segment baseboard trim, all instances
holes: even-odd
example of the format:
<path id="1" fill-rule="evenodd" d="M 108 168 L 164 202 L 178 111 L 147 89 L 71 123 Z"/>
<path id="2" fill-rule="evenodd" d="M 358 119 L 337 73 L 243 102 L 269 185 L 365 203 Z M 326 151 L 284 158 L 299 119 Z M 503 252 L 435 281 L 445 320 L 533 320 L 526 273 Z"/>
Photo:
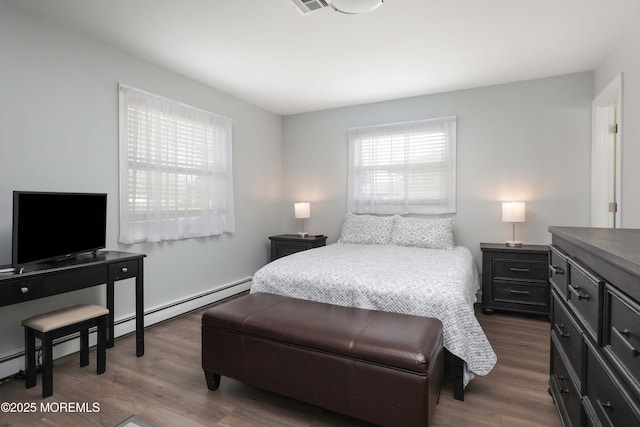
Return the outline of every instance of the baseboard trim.
<path id="1" fill-rule="evenodd" d="M 248 277 L 233 283 L 223 285 L 209 291 L 191 296 L 180 300 L 145 310 L 144 319 L 145 328 L 168 320 L 247 291 L 251 288 L 252 278 Z M 0 357 L 0 383 L 13 376 L 24 369 L 24 348 L 22 350 Z M 79 351 L 79 342 L 78 333 L 54 341 L 53 354 L 54 359 L 62 357 Z M 135 332 L 135 314 L 118 319 L 114 322 L 115 339 Z M 95 345 L 95 331 L 90 332 L 90 345 Z"/>
<path id="2" fill-rule="evenodd" d="M 186 298 L 182 300 L 145 310 L 145 328 L 206 306 L 249 290 L 251 286 L 252 278 L 247 278 L 232 284 L 224 285 L 213 290 Z M 114 322 L 115 338 L 125 335 L 135 332 L 135 315 Z"/>

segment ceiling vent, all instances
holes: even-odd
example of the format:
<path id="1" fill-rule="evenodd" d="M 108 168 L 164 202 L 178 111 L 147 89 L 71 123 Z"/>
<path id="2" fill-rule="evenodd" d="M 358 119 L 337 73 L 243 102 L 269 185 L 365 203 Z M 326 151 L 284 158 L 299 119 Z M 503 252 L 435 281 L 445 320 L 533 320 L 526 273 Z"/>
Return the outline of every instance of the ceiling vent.
<path id="1" fill-rule="evenodd" d="M 323 0 L 290 0 L 296 10 L 302 15 L 306 15 L 312 12 L 319 10 L 323 8 L 328 7 L 327 1 Z"/>

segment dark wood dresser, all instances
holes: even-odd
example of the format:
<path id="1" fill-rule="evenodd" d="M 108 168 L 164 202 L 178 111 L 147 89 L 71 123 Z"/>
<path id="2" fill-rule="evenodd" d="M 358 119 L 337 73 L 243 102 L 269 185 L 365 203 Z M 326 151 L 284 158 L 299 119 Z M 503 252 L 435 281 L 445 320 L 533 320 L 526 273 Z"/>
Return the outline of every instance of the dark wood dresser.
<path id="1" fill-rule="evenodd" d="M 504 244 L 488 243 L 481 243 L 482 257 L 482 309 L 485 314 L 491 314 L 494 309 L 546 315 L 550 315 L 550 294 L 548 280 L 548 247 L 544 245 L 524 245 L 520 247 L 508 247 Z"/>
<path id="2" fill-rule="evenodd" d="M 322 235 L 318 236 L 309 236 L 301 237 L 295 234 L 284 234 L 282 235 L 272 236 L 268 237 L 271 241 L 271 261 L 290 254 L 326 245 L 327 236 Z"/>
<path id="3" fill-rule="evenodd" d="M 640 425 L 640 230 L 566 227 L 548 227 L 552 237 L 549 258 L 550 279 L 552 294 L 550 390 L 565 426 L 625 426 Z"/>

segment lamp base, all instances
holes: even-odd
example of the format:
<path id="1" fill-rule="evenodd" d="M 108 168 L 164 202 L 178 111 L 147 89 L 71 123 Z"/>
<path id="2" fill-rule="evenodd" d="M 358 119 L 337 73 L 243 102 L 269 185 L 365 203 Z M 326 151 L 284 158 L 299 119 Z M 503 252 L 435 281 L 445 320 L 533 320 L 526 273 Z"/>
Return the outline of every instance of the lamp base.
<path id="1" fill-rule="evenodd" d="M 510 240 L 512 241 L 507 241 L 506 244 L 507 247 L 522 247 L 522 242 L 520 241 Z"/>
<path id="2" fill-rule="evenodd" d="M 300 237 L 307 237 L 308 235 L 308 233 L 306 232 L 299 232 L 296 234 Z"/>

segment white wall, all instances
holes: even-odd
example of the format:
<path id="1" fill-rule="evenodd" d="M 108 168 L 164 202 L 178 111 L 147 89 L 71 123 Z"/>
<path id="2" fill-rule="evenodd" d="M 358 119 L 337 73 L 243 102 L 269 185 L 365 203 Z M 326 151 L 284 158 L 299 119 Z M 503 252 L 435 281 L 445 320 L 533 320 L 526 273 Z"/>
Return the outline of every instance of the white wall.
<path id="1" fill-rule="evenodd" d="M 12 190 L 107 192 L 109 199 L 107 233 L 107 248 L 145 253 L 145 308 L 155 308 L 247 278 L 268 260 L 268 236 L 279 232 L 280 223 L 282 118 L 231 96 L 140 60 L 54 24 L 0 2 L 0 264 L 11 263 Z M 220 236 L 154 244 L 118 245 L 118 194 L 118 81 L 230 117 L 233 121 L 233 159 L 237 232 Z M 0 358 L 24 347 L 20 321 L 27 316 L 74 302 L 105 301 L 101 287 L 0 309 Z M 134 313 L 133 280 L 116 285 L 116 320 Z"/>
<path id="2" fill-rule="evenodd" d="M 284 117 L 283 166 L 283 187 L 285 211 L 284 226 L 293 231 L 297 229 L 291 204 L 295 201 L 310 200 L 312 212 L 307 228 L 310 233 L 327 234 L 330 242 L 335 242 L 339 236 L 346 208 L 347 156 L 347 131 L 349 127 L 456 115 L 457 119 L 457 209 L 454 232 L 457 243 L 469 247 L 479 261 L 480 255 L 479 242 L 503 242 L 511 238 L 511 225 L 501 222 L 501 201 L 514 199 L 527 201 L 527 223 L 517 225 L 517 237 L 527 243 L 549 244 L 550 238 L 547 229 L 549 225 L 587 226 L 590 219 L 590 187 L 591 101 L 593 97 L 593 73 L 587 72 L 563 76 L 358 106 L 289 116 Z"/>
<path id="3" fill-rule="evenodd" d="M 637 184 L 640 180 L 640 170 L 637 163 L 640 158 L 640 113 L 640 57 L 639 53 L 640 26 L 636 26 L 630 30 L 606 59 L 595 71 L 594 86 L 596 95 L 602 91 L 618 74 L 623 73 L 623 114 L 622 139 L 621 147 L 622 154 L 621 176 L 622 174 L 620 210 L 622 227 L 627 228 L 640 228 L 640 195 Z"/>

